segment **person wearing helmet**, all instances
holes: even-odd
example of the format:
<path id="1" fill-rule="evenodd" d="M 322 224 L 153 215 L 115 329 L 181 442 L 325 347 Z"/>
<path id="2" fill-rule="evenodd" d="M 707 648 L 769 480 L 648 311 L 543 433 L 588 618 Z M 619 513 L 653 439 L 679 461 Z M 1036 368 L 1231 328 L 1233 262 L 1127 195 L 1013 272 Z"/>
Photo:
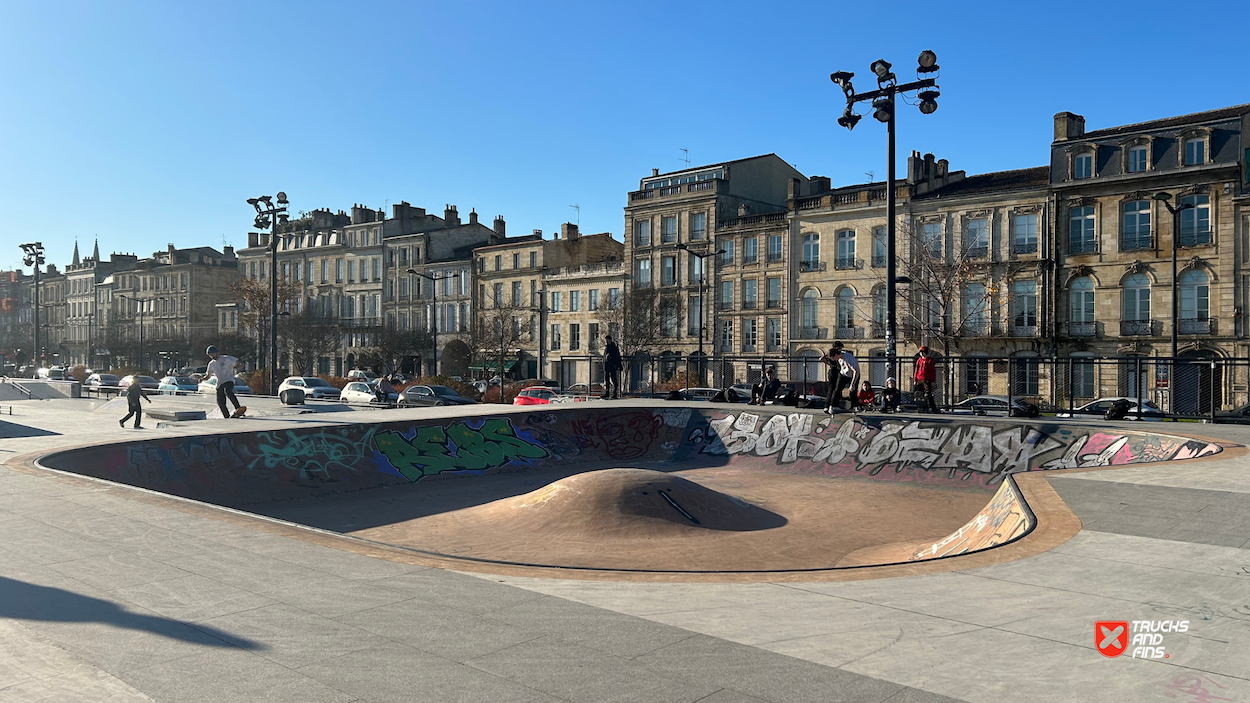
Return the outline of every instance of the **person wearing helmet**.
<path id="1" fill-rule="evenodd" d="M 211 360 L 207 367 L 207 376 L 217 377 L 216 391 L 217 403 L 224 418 L 235 418 L 243 416 L 247 408 L 241 405 L 234 393 L 234 388 L 236 380 L 235 368 L 239 360 L 235 357 L 221 354 L 216 346 L 209 346 L 206 351 Z M 232 403 L 235 409 L 233 414 L 229 413 L 227 407 L 227 398 Z"/>

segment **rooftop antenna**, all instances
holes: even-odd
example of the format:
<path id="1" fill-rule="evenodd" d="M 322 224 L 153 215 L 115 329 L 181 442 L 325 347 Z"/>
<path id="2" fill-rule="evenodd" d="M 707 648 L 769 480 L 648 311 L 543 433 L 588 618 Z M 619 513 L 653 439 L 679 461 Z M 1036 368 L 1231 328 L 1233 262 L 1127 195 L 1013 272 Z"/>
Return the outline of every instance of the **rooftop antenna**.
<path id="1" fill-rule="evenodd" d="M 869 182 L 870 184 L 874 182 L 875 172 L 873 171 L 867 171 L 869 172 L 865 172 L 865 175 L 869 177 Z"/>
<path id="2" fill-rule="evenodd" d="M 688 156 L 688 148 L 679 148 L 679 150 L 683 152 L 684 156 L 680 160 L 684 161 L 685 165 L 687 169 L 689 168 L 690 160 Z"/>
<path id="3" fill-rule="evenodd" d="M 580 205 L 575 204 L 568 206 L 576 210 L 576 224 L 580 229 Z"/>

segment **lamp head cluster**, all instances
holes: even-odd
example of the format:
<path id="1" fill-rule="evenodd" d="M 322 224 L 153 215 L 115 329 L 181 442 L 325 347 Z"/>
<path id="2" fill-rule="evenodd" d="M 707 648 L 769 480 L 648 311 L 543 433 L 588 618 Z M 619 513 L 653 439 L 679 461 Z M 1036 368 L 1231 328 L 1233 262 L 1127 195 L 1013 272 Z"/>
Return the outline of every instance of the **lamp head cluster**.
<path id="1" fill-rule="evenodd" d="M 19 245 L 24 253 L 24 265 L 37 268 L 42 266 L 46 260 L 44 256 L 44 248 L 41 242 L 34 242 Z"/>
<path id="2" fill-rule="evenodd" d="M 851 82 L 854 76 L 852 72 L 840 71 L 830 74 L 831 81 L 842 89 L 847 99 L 847 105 L 842 116 L 836 122 L 851 131 L 862 117 L 854 112 L 853 106 L 856 101 L 872 99 L 873 117 L 882 122 L 889 122 L 894 114 L 895 98 L 896 93 L 920 89 L 918 107 L 923 114 L 931 114 L 937 110 L 937 99 L 941 94 L 933 82 L 939 70 L 935 52 L 926 50 L 921 52 L 918 58 L 917 76 L 919 84 L 898 85 L 897 77 L 892 70 L 892 64 L 881 58 L 869 66 L 878 83 L 878 90 L 861 96 L 856 94 Z"/>
<path id="3" fill-rule="evenodd" d="M 276 196 L 276 207 L 274 196 L 263 196 L 247 199 L 248 203 L 256 209 L 257 213 L 253 226 L 258 229 L 269 229 L 273 224 L 286 225 L 289 221 L 286 207 L 289 203 L 285 192 L 278 192 Z"/>

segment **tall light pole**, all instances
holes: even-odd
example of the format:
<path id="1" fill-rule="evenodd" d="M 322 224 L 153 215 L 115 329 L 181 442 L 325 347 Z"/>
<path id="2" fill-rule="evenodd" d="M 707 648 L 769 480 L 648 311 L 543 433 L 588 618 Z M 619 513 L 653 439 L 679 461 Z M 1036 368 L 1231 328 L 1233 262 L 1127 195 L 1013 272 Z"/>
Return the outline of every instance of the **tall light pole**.
<path id="1" fill-rule="evenodd" d="M 433 314 L 430 323 L 432 332 L 433 350 L 432 356 L 433 370 L 433 375 L 438 375 L 438 363 L 437 359 L 438 353 L 437 345 L 438 323 L 437 292 L 438 282 L 459 277 L 459 272 L 450 275 L 440 276 L 435 276 L 409 268 L 406 272 L 411 275 L 415 275 L 433 282 L 432 291 L 433 289 L 432 302 Z"/>
<path id="2" fill-rule="evenodd" d="M 723 249 L 712 252 L 698 253 L 689 249 L 686 243 L 679 243 L 676 248 L 686 251 L 688 255 L 699 259 L 700 265 L 700 275 L 699 286 L 700 300 L 698 325 L 699 323 L 698 353 L 700 357 L 699 364 L 699 383 L 701 387 L 704 385 L 706 360 L 703 349 L 705 310 L 707 303 L 705 292 L 705 286 L 708 270 L 706 263 L 707 258 L 721 255 L 725 253 Z"/>
<path id="3" fill-rule="evenodd" d="M 246 201 L 258 211 L 253 225 L 258 229 L 271 229 L 269 245 L 271 257 L 270 273 L 271 277 L 271 360 L 270 391 L 275 393 L 279 384 L 278 373 L 278 347 L 277 343 L 278 291 L 277 281 L 278 271 L 277 259 L 278 245 L 277 230 L 280 225 L 286 225 L 289 220 L 287 212 L 288 199 L 285 192 L 279 191 L 276 196 L 276 206 L 273 197 L 267 195 L 256 198 L 250 198 Z"/>
<path id="4" fill-rule="evenodd" d="M 143 370 L 144 352 L 144 324 L 143 319 L 144 309 L 143 300 L 120 294 L 117 297 L 131 301 L 135 303 L 136 308 L 140 323 L 139 367 L 141 371 Z"/>
<path id="5" fill-rule="evenodd" d="M 1180 213 L 1185 210 L 1192 209 L 1196 206 L 1192 203 L 1186 203 L 1176 207 L 1171 204 L 1171 194 L 1164 192 L 1154 194 L 1153 199 L 1163 204 L 1172 215 L 1171 270 L 1171 320 L 1170 353 L 1174 366 L 1178 351 L 1179 298 L 1178 291 L 1178 251 L 1180 232 Z M 1171 374 L 1168 381 L 1171 386 Z"/>
<path id="6" fill-rule="evenodd" d="M 44 249 L 41 241 L 19 245 L 24 253 L 24 265 L 33 267 L 34 283 L 34 356 L 33 361 L 36 365 L 41 364 L 40 358 L 39 329 L 39 294 L 40 270 L 45 262 Z"/>
<path id="7" fill-rule="evenodd" d="M 844 91 L 847 103 L 843 116 L 836 121 L 850 131 L 862 117 L 853 111 L 854 103 L 871 100 L 875 118 L 887 125 L 888 138 L 887 157 L 887 264 L 886 355 L 890 375 L 895 375 L 897 359 L 897 285 L 895 151 L 895 119 L 896 95 L 918 90 L 919 108 L 923 114 L 932 114 L 937 108 L 936 100 L 940 94 L 935 80 L 939 70 L 934 51 L 924 50 L 918 56 L 917 81 L 899 85 L 889 63 L 882 59 L 872 63 L 870 68 L 875 75 L 879 86 L 877 90 L 857 94 L 852 85 L 853 73 L 841 71 L 831 74 L 830 79 Z"/>

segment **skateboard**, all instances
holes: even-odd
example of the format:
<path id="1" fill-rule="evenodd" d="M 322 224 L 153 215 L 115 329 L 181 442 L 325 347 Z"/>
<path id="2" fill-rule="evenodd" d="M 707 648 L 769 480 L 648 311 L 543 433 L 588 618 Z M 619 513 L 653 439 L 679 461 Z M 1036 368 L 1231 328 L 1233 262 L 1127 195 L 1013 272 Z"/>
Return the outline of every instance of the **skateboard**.
<path id="1" fill-rule="evenodd" d="M 244 417 L 247 410 L 247 406 L 242 406 L 237 408 L 231 416 L 231 418 L 239 418 Z"/>

